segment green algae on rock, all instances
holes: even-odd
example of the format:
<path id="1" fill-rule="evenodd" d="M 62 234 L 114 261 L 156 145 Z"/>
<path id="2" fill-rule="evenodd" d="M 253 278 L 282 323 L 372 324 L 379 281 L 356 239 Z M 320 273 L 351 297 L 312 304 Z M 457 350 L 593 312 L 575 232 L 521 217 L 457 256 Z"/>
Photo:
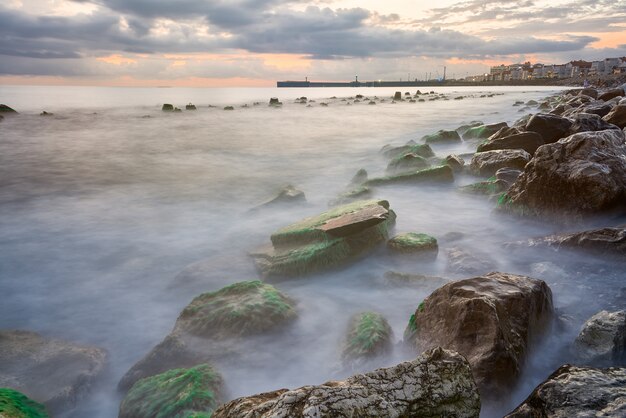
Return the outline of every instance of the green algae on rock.
<path id="1" fill-rule="evenodd" d="M 120 405 L 119 418 L 176 418 L 209 417 L 213 411 L 221 403 L 222 377 L 207 364 L 202 364 L 188 369 L 172 369 L 161 374 L 141 379 L 134 384 Z"/>
<path id="2" fill-rule="evenodd" d="M 413 233 L 411 232 L 398 235 L 389 240 L 387 244 L 389 248 L 395 251 L 404 253 L 431 254 L 437 255 L 438 250 L 438 244 L 435 238 L 426 234 L 420 233 Z"/>
<path id="3" fill-rule="evenodd" d="M 443 165 L 441 166 L 435 167 L 417 171 L 376 178 L 368 180 L 367 185 L 372 186 L 382 185 L 395 183 L 408 182 L 427 183 L 432 182 L 437 183 L 454 182 L 454 176 L 452 168 L 448 165 Z"/>
<path id="4" fill-rule="evenodd" d="M 462 141 L 457 131 L 453 130 L 445 131 L 447 130 L 440 130 L 434 134 L 426 135 L 421 139 L 427 144 L 457 143 Z"/>
<path id="5" fill-rule="evenodd" d="M 44 406 L 32 400 L 20 392 L 9 388 L 0 388 L 0 417 L 5 418 L 49 418 L 49 417 Z"/>
<path id="6" fill-rule="evenodd" d="M 427 144 L 417 144 L 412 141 L 408 141 L 410 142 L 405 145 L 397 147 L 393 147 L 389 145 L 383 147 L 381 151 L 385 157 L 390 158 L 397 158 L 403 155 L 408 154 L 413 154 L 418 155 L 425 158 L 430 158 L 435 156 L 435 155 L 431 147 Z"/>
<path id="7" fill-rule="evenodd" d="M 393 159 L 389 162 L 386 171 L 387 173 L 392 174 L 410 171 L 414 171 L 422 169 L 428 168 L 430 165 L 429 161 L 425 158 L 417 154 L 409 153 L 405 153 Z"/>
<path id="8" fill-rule="evenodd" d="M 485 139 L 496 133 L 496 132 L 502 128 L 508 127 L 508 123 L 504 122 L 485 125 L 483 125 L 472 127 L 466 130 L 463 134 L 463 139 Z"/>
<path id="9" fill-rule="evenodd" d="M 264 277 L 299 275 L 336 265 L 388 238 L 388 229 L 395 223 L 395 214 L 389 207 L 389 203 L 384 200 L 367 200 L 355 202 L 334 208 L 317 216 L 307 218 L 279 230 L 271 235 L 272 246 L 251 254 Z"/>
<path id="10" fill-rule="evenodd" d="M 224 336 L 229 337 L 245 336 L 264 332 L 273 328 L 282 323 L 294 320 L 297 316 L 294 302 L 271 285 L 256 280 L 236 283 L 214 292 L 205 293 L 195 298 L 181 313 L 177 321 L 175 330 L 183 330 L 197 336 L 216 338 Z"/>
<path id="11" fill-rule="evenodd" d="M 393 333 L 391 328 L 387 321 L 381 314 L 374 312 L 364 312 L 355 315 L 351 318 L 342 354 L 342 362 L 347 363 L 369 358 L 375 357 L 389 353 L 392 349 L 392 343 Z"/>

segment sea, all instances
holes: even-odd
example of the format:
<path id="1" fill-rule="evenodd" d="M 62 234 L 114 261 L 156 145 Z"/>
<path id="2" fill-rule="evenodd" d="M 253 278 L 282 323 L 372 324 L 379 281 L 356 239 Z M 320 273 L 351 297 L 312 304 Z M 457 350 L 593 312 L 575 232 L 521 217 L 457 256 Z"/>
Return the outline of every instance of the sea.
<path id="1" fill-rule="evenodd" d="M 517 105 L 558 93 L 563 87 L 427 87 L 420 90 L 443 94 L 449 99 L 392 102 L 396 88 L 135 88 L 2 85 L 0 100 L 20 113 L 0 121 L 0 329 L 26 329 L 52 337 L 105 348 L 109 362 L 104 376 L 66 417 L 116 418 L 122 396 L 115 387 L 122 375 L 170 332 L 179 313 L 195 296 L 240 281 L 261 278 L 248 253 L 265 244 L 273 231 L 300 219 L 324 212 L 362 167 L 372 177 L 384 175 L 387 161 L 379 150 L 387 144 L 396 146 L 443 129 L 453 129 L 473 121 L 513 123 L 526 114 L 539 112 L 536 106 Z M 299 316 L 291 332 L 258 348 L 275 354 L 263 366 L 248 367 L 246 362 L 221 368 L 230 398 L 345 378 L 351 374 L 338 366 L 342 342 L 350 316 L 365 310 L 384 314 L 394 330 L 394 343 L 400 344 L 410 316 L 432 289 L 391 285 L 384 279 L 387 271 L 460 279 L 468 277 L 448 270 L 446 250 L 455 246 L 482 254 L 499 271 L 529 275 L 546 281 L 552 289 L 556 309 L 569 325 L 545 340 L 529 354 L 519 385 L 498 403 L 483 403 L 482 417 L 498 417 L 510 412 L 549 374 L 572 357 L 568 349 L 585 319 L 601 309 L 614 309 L 626 300 L 625 271 L 601 259 L 542 250 L 528 256 L 503 244 L 549 234 L 608 224 L 614 219 L 598 219 L 576 226 L 508 217 L 494 212 L 494 200 L 461 192 L 457 188 L 479 180 L 460 174 L 453 184 L 441 186 L 405 184 L 376 188 L 373 197 L 388 200 L 397 217 L 395 232 L 423 232 L 440 239 L 440 253 L 435 261 L 390 256 L 383 245 L 340 268 L 273 283 L 297 301 Z M 288 184 L 305 192 L 306 203 L 251 210 L 275 195 Z M 437 155 L 473 153 L 475 142 L 435 147 Z M 398 349 L 392 358 L 382 359 L 371 367 L 389 366 L 416 356 Z M 377 100 L 376 105 L 353 101 L 357 94 Z M 164 102 L 180 107 L 182 112 L 162 112 Z M 280 108 L 267 106 L 272 96 L 284 103 Z M 308 104 L 295 103 L 299 97 L 307 97 Z M 198 110 L 184 110 L 192 102 Z M 415 87 L 400 91 L 416 94 Z"/>

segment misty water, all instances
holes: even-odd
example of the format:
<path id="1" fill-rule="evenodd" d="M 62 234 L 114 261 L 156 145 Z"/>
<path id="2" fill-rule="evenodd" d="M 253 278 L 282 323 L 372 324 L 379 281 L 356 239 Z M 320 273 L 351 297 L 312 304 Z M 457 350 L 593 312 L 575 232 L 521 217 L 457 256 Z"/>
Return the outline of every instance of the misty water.
<path id="1" fill-rule="evenodd" d="M 327 210 L 329 201 L 342 192 L 358 169 L 365 168 L 372 177 L 383 174 L 387 163 L 379 151 L 385 144 L 400 145 L 441 129 L 452 129 L 474 120 L 511 123 L 525 114 L 513 102 L 539 99 L 556 92 L 558 88 L 427 88 L 453 97 L 465 95 L 465 100 L 390 103 L 394 89 L 236 89 L 25 87 L 0 86 L 0 100 L 22 113 L 0 123 L 0 328 L 33 330 L 48 336 L 106 348 L 110 356 L 106 374 L 77 408 L 63 417 L 116 417 L 121 396 L 115 389 L 121 376 L 169 333 L 178 315 L 194 296 L 235 282 L 259 278 L 248 252 L 268 242 L 271 232 L 301 218 Z M 568 320 L 564 331 L 554 333 L 532 351 L 519 387 L 499 404 L 483 404 L 483 415 L 489 417 L 508 413 L 559 365 L 569 360 L 567 347 L 586 318 L 599 310 L 625 306 L 624 268 L 601 259 L 549 250 L 521 251 L 504 247 L 503 243 L 598 225 L 613 225 L 621 220 L 596 218 L 583 225 L 567 226 L 517 219 L 493 213 L 494 201 L 458 192 L 456 188 L 479 180 L 459 175 L 452 186 L 396 185 L 377 188 L 374 197 L 388 200 L 398 217 L 395 232 L 425 232 L 440 239 L 440 251 L 436 262 L 389 255 L 384 245 L 341 268 L 273 284 L 298 301 L 299 319 L 286 334 L 261 339 L 240 363 L 219 365 L 231 398 L 287 387 L 315 384 L 353 374 L 339 367 L 341 343 L 350 315 L 370 309 L 382 313 L 392 326 L 398 343 L 411 314 L 433 288 L 391 286 L 384 281 L 384 272 L 418 273 L 455 279 L 468 277 L 446 271 L 446 248 L 457 247 L 484 254 L 499 271 L 524 274 L 545 280 L 552 289 L 556 307 Z M 253 207 L 270 198 L 289 183 L 306 192 L 307 203 L 250 212 Z M 387 98 L 386 103 L 348 105 L 340 99 L 360 94 Z M 476 144 L 433 148 L 438 156 L 474 151 Z M 388 366 L 415 356 L 398 349 L 392 357 L 369 366 Z M 161 112 L 163 102 L 182 107 L 192 101 L 199 110 L 168 113 Z M 285 105 L 279 109 L 267 107 L 269 97 L 279 97 Z M 316 101 L 310 108 L 293 102 L 300 95 Z M 462 239 L 449 243 L 444 237 L 451 232 L 462 232 Z M 42 110 L 54 113 L 52 117 L 38 116 Z M 221 110 L 226 104 L 236 107 L 234 111 Z"/>

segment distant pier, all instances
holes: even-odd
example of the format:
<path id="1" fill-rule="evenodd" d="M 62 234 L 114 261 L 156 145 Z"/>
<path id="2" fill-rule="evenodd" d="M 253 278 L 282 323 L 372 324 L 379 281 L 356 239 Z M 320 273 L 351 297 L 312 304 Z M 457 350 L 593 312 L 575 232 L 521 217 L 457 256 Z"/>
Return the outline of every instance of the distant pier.
<path id="1" fill-rule="evenodd" d="M 476 82 L 461 80 L 447 80 L 411 81 L 367 81 L 363 82 L 359 81 L 343 82 L 314 82 L 306 80 L 302 81 L 277 81 L 277 88 L 305 88 L 309 87 L 313 88 L 328 87 L 425 87 L 458 86 L 537 86 L 562 85 L 575 85 L 577 80 L 571 79 L 560 80 L 558 83 L 553 79 L 516 80 L 498 81 L 486 81 Z"/>

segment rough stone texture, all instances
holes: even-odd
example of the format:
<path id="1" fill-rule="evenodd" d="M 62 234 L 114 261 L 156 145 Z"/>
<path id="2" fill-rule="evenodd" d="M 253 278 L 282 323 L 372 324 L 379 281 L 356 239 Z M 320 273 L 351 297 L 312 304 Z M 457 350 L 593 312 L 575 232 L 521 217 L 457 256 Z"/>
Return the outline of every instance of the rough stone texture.
<path id="1" fill-rule="evenodd" d="M 569 135 L 570 129 L 572 125 L 572 121 L 566 118 L 550 114 L 537 114 L 532 116 L 526 125 L 526 131 L 531 131 L 540 134 L 546 144 L 554 142 Z"/>
<path id="2" fill-rule="evenodd" d="M 594 99 L 597 99 L 598 95 L 598 91 L 594 88 L 585 88 L 579 91 L 579 95 L 585 95 L 590 97 Z"/>
<path id="3" fill-rule="evenodd" d="M 424 136 L 422 139 L 425 143 L 429 144 L 452 143 L 456 143 L 461 142 L 461 138 L 458 133 L 454 130 L 448 131 L 444 130 L 440 130 L 433 134 Z"/>
<path id="4" fill-rule="evenodd" d="M 528 241 L 530 246 L 537 246 L 546 245 L 557 248 L 564 248 L 582 250 L 604 256 L 620 258 L 626 257 L 626 227 L 609 227 L 568 234 L 553 235 L 545 237 L 532 239 Z"/>
<path id="5" fill-rule="evenodd" d="M 206 293 L 197 297 L 181 312 L 172 332 L 159 344 L 124 375 L 118 385 L 119 390 L 127 390 L 140 379 L 158 374 L 174 368 L 189 368 L 201 363 L 212 363 L 218 360 L 240 358 L 243 352 L 246 339 L 261 334 L 268 334 L 283 330 L 295 320 L 297 316 L 294 302 L 272 286 L 257 280 L 253 281 L 236 283 L 215 292 Z M 262 361 L 260 353 L 257 358 Z"/>
<path id="6" fill-rule="evenodd" d="M 435 155 L 431 147 L 427 144 L 416 144 L 415 142 L 409 141 L 406 145 L 397 147 L 392 147 L 388 145 L 383 147 L 381 151 L 386 158 L 397 158 L 405 154 L 414 154 L 426 158 L 434 157 Z"/>
<path id="7" fill-rule="evenodd" d="M 381 314 L 374 312 L 363 312 L 353 316 L 350 320 L 343 345 L 342 356 L 342 362 L 346 367 L 354 368 L 363 363 L 369 359 L 389 354 L 393 348 L 392 342 L 393 338 L 393 333 L 391 328 L 387 321 Z"/>
<path id="8" fill-rule="evenodd" d="M 493 175 L 498 170 L 506 167 L 508 168 L 523 169 L 532 157 L 528 152 L 518 149 L 505 149 L 501 150 L 495 150 L 475 153 L 470 164 L 470 169 L 475 175 L 489 176 Z"/>
<path id="9" fill-rule="evenodd" d="M 608 101 L 616 97 L 624 96 L 624 90 L 621 88 L 616 88 L 608 91 L 598 96 L 598 100 Z"/>
<path id="10" fill-rule="evenodd" d="M 542 138 L 537 132 L 525 132 L 505 137 L 493 139 L 479 145 L 477 149 L 478 152 L 506 149 L 521 149 L 527 152 L 531 155 L 534 154 L 538 147 L 545 144 Z"/>
<path id="11" fill-rule="evenodd" d="M 0 417 L 3 418 L 50 418 L 49 417 L 44 406 L 30 399 L 23 394 L 10 388 L 0 388 Z"/>
<path id="12" fill-rule="evenodd" d="M 422 233 L 406 233 L 397 235 L 388 241 L 388 247 L 395 251 L 403 253 L 422 254 L 431 257 L 436 257 L 438 250 L 437 240 L 433 237 Z"/>
<path id="13" fill-rule="evenodd" d="M 626 104 L 621 104 L 614 107 L 609 113 L 605 115 L 603 119 L 607 122 L 617 126 L 621 128 L 626 128 Z"/>
<path id="14" fill-rule="evenodd" d="M 460 192 L 479 195 L 484 195 L 491 196 L 498 195 L 507 189 L 509 185 L 504 182 L 497 179 L 492 178 L 485 181 L 475 183 L 463 186 L 458 189 Z"/>
<path id="15" fill-rule="evenodd" d="M 444 163 L 451 167 L 454 172 L 460 172 L 462 171 L 465 164 L 465 162 L 462 158 L 455 154 L 453 154 L 446 156 L 444 160 Z"/>
<path id="16" fill-rule="evenodd" d="M 243 398 L 236 399 L 223 405 L 214 412 L 213 418 L 328 417 L 373 417 L 409 418 L 426 417 L 479 417 L 480 401 L 471 373 L 469 365 L 463 357 L 451 351 L 436 348 L 421 355 L 414 361 L 402 363 L 394 367 L 379 369 L 369 373 L 351 377 L 343 381 L 333 381 L 317 386 L 306 386 L 293 390 L 284 389 Z"/>
<path id="17" fill-rule="evenodd" d="M 460 248 L 455 247 L 449 249 L 447 252 L 447 271 L 460 274 L 484 274 L 495 269 L 495 262 L 486 254 L 475 252 L 469 252 Z"/>
<path id="18" fill-rule="evenodd" d="M 592 316 L 583 326 L 579 335 L 575 341 L 574 348 L 578 361 L 585 365 L 604 366 L 611 366 L 624 365 L 626 362 L 626 311 L 623 310 L 615 312 L 602 311 Z"/>
<path id="19" fill-rule="evenodd" d="M 604 102 L 600 102 L 598 103 L 594 103 L 584 107 L 583 111 L 584 113 L 595 114 L 601 117 L 603 117 L 609 113 L 612 109 L 612 106 L 609 104 Z"/>
<path id="20" fill-rule="evenodd" d="M 59 340 L 46 338 L 34 332 L 14 330 L 16 331 L 0 331 L 0 387 L 10 387 L 23 393 L 30 398 L 45 405 L 49 412 L 55 414 L 74 407 L 78 400 L 89 391 L 94 380 L 102 374 L 107 356 L 103 350 L 94 347 L 82 346 Z"/>
<path id="21" fill-rule="evenodd" d="M 583 113 L 579 113 L 575 118 L 573 124 L 570 129 L 571 134 L 583 132 L 600 131 L 608 129 L 619 129 L 618 126 L 609 123 L 604 120 L 599 116 L 595 114 Z"/>
<path id="22" fill-rule="evenodd" d="M 557 216 L 566 215 L 585 215 L 623 207 L 626 202 L 626 146 L 624 142 L 624 133 L 618 130 L 608 130 L 595 132 L 586 132 L 573 135 L 556 143 L 544 145 L 538 149 L 534 157 L 526 167 L 524 172 L 506 193 L 499 205 L 501 209 L 525 215 L 536 215 L 545 214 Z"/>
<path id="23" fill-rule="evenodd" d="M 279 230 L 271 236 L 272 246 L 252 254 L 259 269 L 264 277 L 278 277 L 302 275 L 317 270 L 333 267 L 387 239 L 389 228 L 395 223 L 395 213 L 389 209 L 389 203 L 383 200 L 357 201 L 356 202 L 334 208 L 317 216 L 307 218 Z"/>
<path id="24" fill-rule="evenodd" d="M 463 134 L 463 139 L 480 139 L 487 138 L 499 131 L 499 130 L 508 126 L 506 122 L 497 123 L 486 125 L 482 125 L 470 128 Z"/>
<path id="25" fill-rule="evenodd" d="M 551 327 L 554 312 L 551 291 L 545 282 L 524 276 L 495 272 L 482 276 L 449 283 L 438 289 L 425 299 L 412 316 L 405 332 L 405 340 L 419 351 L 437 346 L 457 351 L 467 359 L 471 365 L 477 385 L 485 396 L 499 396 L 512 387 L 520 374 L 531 344 Z"/>
<path id="26" fill-rule="evenodd" d="M 599 417 L 626 417 L 626 368 L 615 368 L 601 369 L 564 365 L 554 372 L 548 379 L 538 386 L 524 402 L 504 418 L 576 418 Z"/>
<path id="27" fill-rule="evenodd" d="M 509 187 L 515 182 L 522 172 L 523 171 L 509 168 L 503 168 L 496 171 L 495 175 L 496 179 L 501 181 L 505 183 Z"/>
<path id="28" fill-rule="evenodd" d="M 480 121 L 472 121 L 472 122 L 462 125 L 455 129 L 462 137 L 468 129 L 479 126 L 481 126 L 484 124 Z"/>
<path id="29" fill-rule="evenodd" d="M 207 364 L 203 364 L 189 369 L 173 369 L 161 374 L 142 379 L 135 383 L 121 403 L 118 418 L 186 418 L 200 416 L 210 416 L 211 412 L 222 402 L 222 377 Z"/>
<path id="30" fill-rule="evenodd" d="M 365 184 L 369 186 L 379 186 L 387 184 L 400 183 L 449 183 L 454 181 L 454 176 L 452 168 L 448 165 L 444 165 L 417 171 L 404 173 L 371 179 Z"/>

